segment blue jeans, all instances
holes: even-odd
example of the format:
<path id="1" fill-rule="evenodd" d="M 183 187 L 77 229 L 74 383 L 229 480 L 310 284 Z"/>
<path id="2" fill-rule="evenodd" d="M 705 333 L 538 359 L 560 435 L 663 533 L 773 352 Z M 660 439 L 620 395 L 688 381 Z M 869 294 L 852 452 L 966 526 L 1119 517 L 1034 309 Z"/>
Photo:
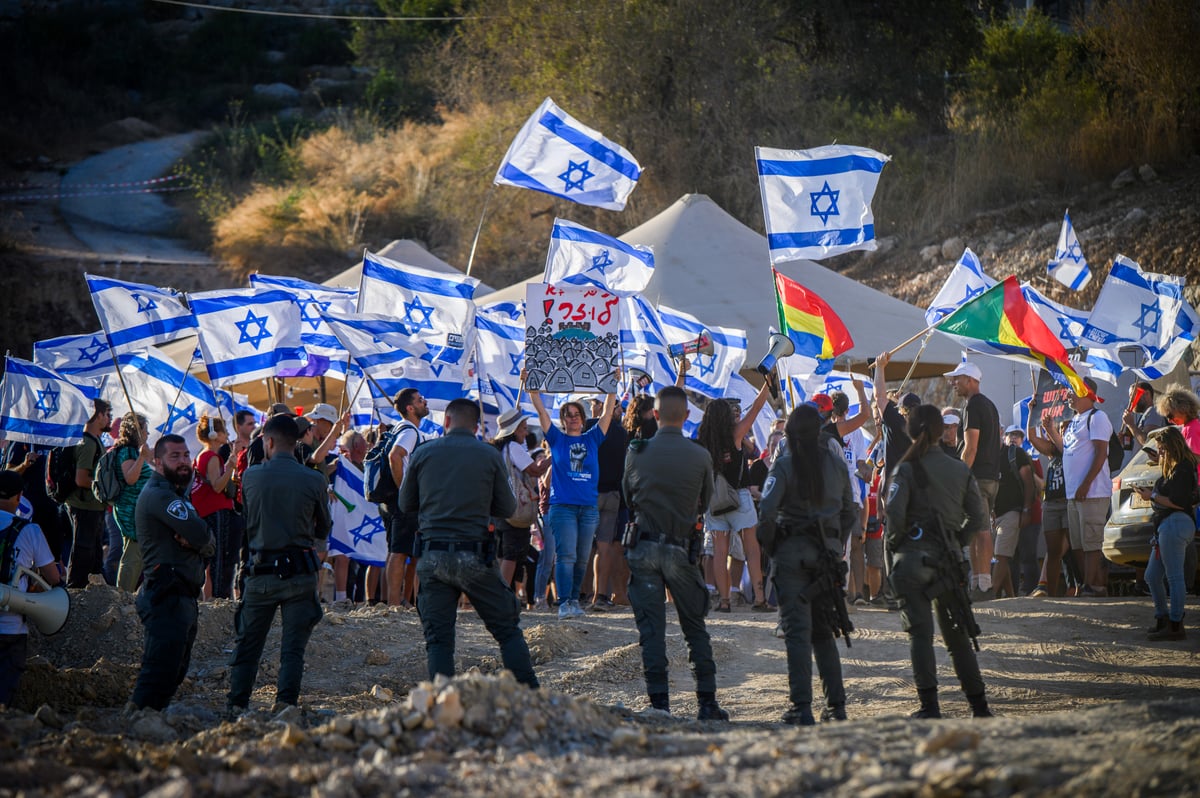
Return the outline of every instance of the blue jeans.
<path id="1" fill-rule="evenodd" d="M 555 583 L 559 601 L 578 600 L 588 560 L 599 521 L 599 512 L 596 506 L 553 504 L 549 509 L 548 522 L 553 529 L 556 542 Z"/>
<path id="2" fill-rule="evenodd" d="M 543 548 L 538 558 L 535 579 L 534 595 L 536 599 L 546 599 L 548 586 L 556 560 L 555 557 L 556 539 L 553 528 L 550 523 L 548 516 L 543 516 L 541 526 Z"/>
<path id="3" fill-rule="evenodd" d="M 1145 572 L 1145 578 L 1153 599 L 1156 617 L 1168 616 L 1168 606 L 1164 583 L 1164 576 L 1170 590 L 1169 618 L 1173 621 L 1181 621 L 1183 616 L 1186 588 L 1184 569 L 1187 547 L 1194 537 L 1196 529 L 1194 520 L 1190 514 L 1182 512 L 1174 512 L 1162 521 L 1156 530 L 1157 544 L 1153 551 Z"/>
<path id="4" fill-rule="evenodd" d="M 107 584 L 115 586 L 121 557 L 123 549 L 122 535 L 114 513 L 106 511 L 104 524 L 107 548 L 103 559 L 102 572 Z"/>

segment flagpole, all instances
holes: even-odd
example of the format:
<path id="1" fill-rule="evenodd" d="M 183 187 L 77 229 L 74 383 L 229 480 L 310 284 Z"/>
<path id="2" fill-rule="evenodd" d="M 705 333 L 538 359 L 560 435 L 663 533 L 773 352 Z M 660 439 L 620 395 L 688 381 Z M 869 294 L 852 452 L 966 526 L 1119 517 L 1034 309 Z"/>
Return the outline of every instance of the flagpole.
<path id="1" fill-rule="evenodd" d="M 932 336 L 932 328 L 923 342 L 917 354 L 911 361 L 909 369 L 897 390 L 902 392 L 904 387 L 910 379 L 915 369 L 916 365 L 923 353 L 928 343 Z"/>
<path id="2" fill-rule="evenodd" d="M 122 374 L 115 350 L 112 345 L 110 337 L 106 329 L 105 334 L 113 364 L 129 408 L 131 412 L 136 412 L 131 398 Z"/>
<path id="3" fill-rule="evenodd" d="M 363 299 L 363 280 L 362 273 L 365 268 L 365 260 L 369 250 L 364 246 L 363 259 L 363 267 L 360 271 L 360 283 L 356 298 L 356 306 L 355 311 L 356 315 L 361 313 L 361 307 Z M 339 403 L 339 415 L 347 409 L 345 383 L 344 384 L 341 400 Z M 352 410 L 354 401 L 355 401 L 366 379 L 360 382 L 359 387 L 354 396 L 349 402 L 348 409 Z M 346 372 L 348 377 L 353 357 L 348 351 Z"/>
<path id="4" fill-rule="evenodd" d="M 465 272 L 467 276 L 470 276 L 473 263 L 486 212 L 496 188 L 494 181 L 485 197 L 485 201 L 474 237 Z"/>
<path id="5" fill-rule="evenodd" d="M 177 393 L 168 408 L 167 422 L 169 422 L 176 406 L 182 393 L 183 387 L 189 374 L 195 359 L 196 348 L 193 347 L 191 358 L 188 365 L 185 369 L 183 379 L 178 388 Z M 218 390 L 214 385 L 214 392 Z"/>

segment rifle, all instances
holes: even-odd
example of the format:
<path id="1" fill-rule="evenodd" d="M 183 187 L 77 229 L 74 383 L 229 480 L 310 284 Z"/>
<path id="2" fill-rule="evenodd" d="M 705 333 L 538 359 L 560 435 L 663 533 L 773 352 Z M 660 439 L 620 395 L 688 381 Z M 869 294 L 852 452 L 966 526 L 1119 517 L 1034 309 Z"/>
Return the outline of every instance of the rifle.
<path id="1" fill-rule="evenodd" d="M 814 619 L 813 624 L 815 628 L 820 621 L 833 631 L 835 637 L 842 637 L 848 649 L 852 647 L 850 635 L 855 629 L 846 609 L 844 586 L 848 568 L 848 564 L 824 543 L 823 525 L 819 524 L 820 538 L 818 542 L 820 552 L 815 577 L 807 592 Z"/>
<path id="2" fill-rule="evenodd" d="M 933 539 L 943 550 L 938 557 L 925 557 L 924 563 L 935 570 L 934 580 L 924 592 L 925 597 L 931 601 L 937 599 L 945 609 L 953 628 L 964 630 L 970 638 L 975 650 L 981 651 L 977 638 L 982 632 L 974 616 L 967 587 L 971 564 L 962 556 L 961 547 L 957 546 L 945 528 L 936 512 L 931 512 L 930 519 L 923 529 L 919 527 L 910 532 L 910 537 L 917 540 L 925 532 L 933 533 Z M 920 462 L 912 461 L 911 463 L 924 504 L 932 508 L 927 499 L 928 476 Z"/>

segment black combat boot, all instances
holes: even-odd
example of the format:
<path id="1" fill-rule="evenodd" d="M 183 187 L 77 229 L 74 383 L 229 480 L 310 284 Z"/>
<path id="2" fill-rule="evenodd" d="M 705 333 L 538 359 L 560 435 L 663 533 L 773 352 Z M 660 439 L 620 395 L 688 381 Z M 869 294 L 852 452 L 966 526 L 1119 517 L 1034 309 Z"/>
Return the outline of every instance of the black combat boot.
<path id="1" fill-rule="evenodd" d="M 1168 621 L 1168 616 L 1155 616 L 1155 622 L 1153 626 L 1148 629 L 1148 633 L 1152 635 L 1161 631 L 1167 627 Z"/>
<path id="2" fill-rule="evenodd" d="M 782 717 L 782 722 L 790 725 L 799 726 L 812 726 L 816 725 L 816 721 L 811 711 L 811 705 L 807 704 L 792 704 Z"/>
<path id="3" fill-rule="evenodd" d="M 967 698 L 971 707 L 972 717 L 979 718 L 990 718 L 994 716 L 989 707 L 984 692 L 977 695 L 968 695 Z"/>
<path id="4" fill-rule="evenodd" d="M 669 693 L 649 693 L 649 698 L 652 709 L 659 710 L 668 713 L 670 712 L 669 701 Z"/>
<path id="5" fill-rule="evenodd" d="M 820 719 L 822 723 L 834 721 L 846 721 L 847 717 L 844 703 L 830 705 L 824 709 L 820 715 Z"/>
<path id="6" fill-rule="evenodd" d="M 717 701 L 714 693 L 705 693 L 697 692 L 698 706 L 699 706 L 697 719 L 706 721 L 710 720 L 725 721 L 729 721 L 729 716 L 728 712 L 720 707 Z"/>
<path id="7" fill-rule="evenodd" d="M 940 711 L 938 699 L 937 688 L 918 689 L 918 695 L 921 705 L 919 709 L 910 715 L 911 718 L 918 719 L 937 719 L 942 717 Z"/>

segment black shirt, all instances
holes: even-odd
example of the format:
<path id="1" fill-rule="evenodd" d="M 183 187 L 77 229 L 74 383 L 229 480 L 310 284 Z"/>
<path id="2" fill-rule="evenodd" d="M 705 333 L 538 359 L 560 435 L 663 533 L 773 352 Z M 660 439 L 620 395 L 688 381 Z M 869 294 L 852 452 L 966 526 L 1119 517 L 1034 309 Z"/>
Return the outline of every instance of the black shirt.
<path id="1" fill-rule="evenodd" d="M 621 425 L 619 419 L 614 418 L 610 423 L 607 433 L 597 452 L 599 465 L 598 483 L 597 488 L 600 493 L 621 491 L 628 437 L 626 431 Z M 585 426 L 585 431 L 598 423 L 598 419 L 589 419 Z"/>
<path id="2" fill-rule="evenodd" d="M 911 446 L 912 442 L 906 431 L 906 421 L 894 401 L 889 401 L 883 411 L 882 415 L 884 431 L 884 465 L 886 474 L 891 474 L 894 469 Z"/>
<path id="3" fill-rule="evenodd" d="M 974 429 L 979 431 L 978 445 L 971 471 L 977 480 L 999 480 L 1001 465 L 1001 440 L 999 414 L 994 404 L 980 392 L 968 399 L 964 416 L 964 430 Z"/>
<path id="4" fill-rule="evenodd" d="M 1008 512 L 1022 510 L 1025 506 L 1023 483 L 1019 475 L 1020 469 L 1026 466 L 1032 467 L 1032 461 L 1028 454 L 1020 447 L 1014 446 L 1005 446 L 1002 455 L 1004 463 L 994 504 L 993 511 L 996 517 Z M 1009 451 L 1013 452 L 1013 459 L 1009 459 Z"/>
<path id="5" fill-rule="evenodd" d="M 1178 507 L 1186 508 L 1182 511 L 1190 514 L 1196 500 L 1197 480 L 1197 469 L 1185 464 L 1180 464 L 1174 469 L 1169 477 L 1161 477 L 1157 480 L 1154 490 L 1161 496 L 1165 497 Z M 1153 502 L 1153 522 L 1157 528 L 1170 514 L 1181 511 L 1167 507 L 1158 502 Z"/>

